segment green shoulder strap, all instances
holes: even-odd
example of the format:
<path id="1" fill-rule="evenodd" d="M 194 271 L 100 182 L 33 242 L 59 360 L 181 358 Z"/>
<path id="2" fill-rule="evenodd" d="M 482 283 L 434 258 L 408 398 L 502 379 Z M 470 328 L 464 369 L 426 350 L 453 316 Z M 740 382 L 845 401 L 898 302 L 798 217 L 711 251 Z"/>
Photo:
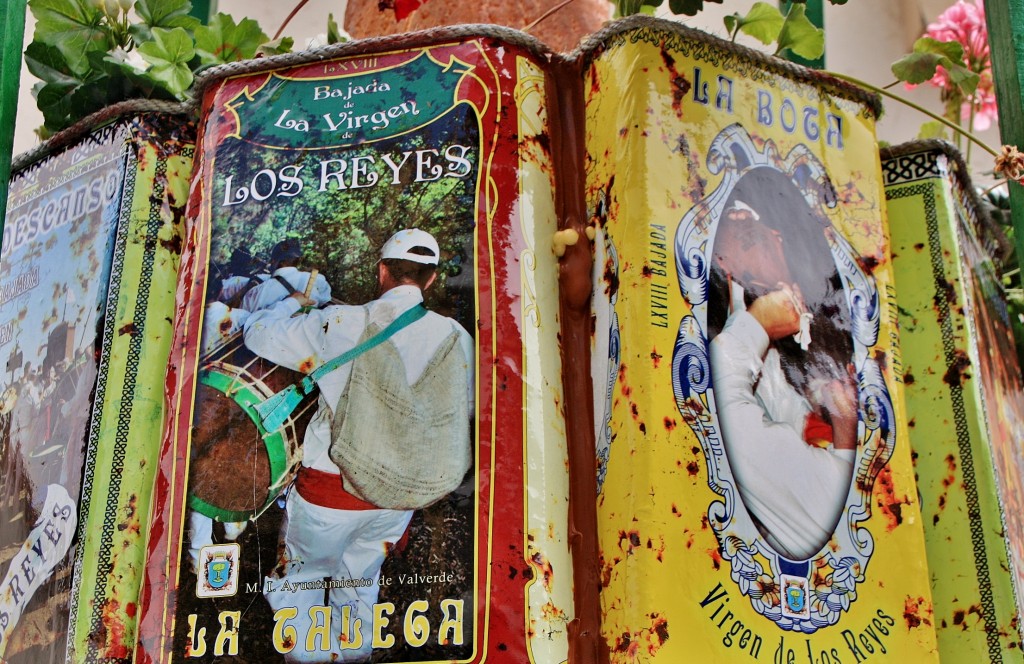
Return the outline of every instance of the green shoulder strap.
<path id="1" fill-rule="evenodd" d="M 404 312 L 377 334 L 315 369 L 300 381 L 276 393 L 260 404 L 250 406 L 266 432 L 271 432 L 281 427 L 290 415 L 306 396 L 312 392 L 318 379 L 374 347 L 385 341 L 395 333 L 426 315 L 427 309 L 421 304 L 417 304 Z"/>

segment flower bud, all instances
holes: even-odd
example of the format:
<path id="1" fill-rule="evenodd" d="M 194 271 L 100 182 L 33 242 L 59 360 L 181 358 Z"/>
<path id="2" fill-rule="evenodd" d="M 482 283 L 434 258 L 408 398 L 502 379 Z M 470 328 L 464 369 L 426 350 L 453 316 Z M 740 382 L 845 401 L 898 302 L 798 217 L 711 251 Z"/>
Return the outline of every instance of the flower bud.
<path id="1" fill-rule="evenodd" d="M 133 4 L 133 0 L 118 0 L 118 3 L 122 11 L 126 13 L 131 9 Z"/>
<path id="2" fill-rule="evenodd" d="M 115 17 L 119 15 L 120 9 L 118 4 L 118 0 L 104 0 L 104 10 L 106 14 L 110 17 Z"/>

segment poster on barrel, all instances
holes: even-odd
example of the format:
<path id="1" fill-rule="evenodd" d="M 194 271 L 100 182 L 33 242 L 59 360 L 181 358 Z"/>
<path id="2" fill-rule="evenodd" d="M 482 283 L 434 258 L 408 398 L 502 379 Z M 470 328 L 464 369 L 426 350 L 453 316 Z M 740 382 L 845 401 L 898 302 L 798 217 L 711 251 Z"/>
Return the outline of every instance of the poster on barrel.
<path id="1" fill-rule="evenodd" d="M 613 661 L 689 661 L 839 664 L 937 660 L 936 645 L 920 515 L 902 399 L 900 357 L 885 211 L 874 132 L 878 101 L 855 88 L 682 27 L 636 20 L 595 37 L 584 73 L 586 100 L 587 201 L 596 230 L 593 366 L 604 633 Z"/>
<path id="2" fill-rule="evenodd" d="M 169 351 L 185 208 L 194 142 L 194 126 L 170 104 L 157 114 L 147 102 L 127 102 L 111 109 L 100 127 L 88 120 L 15 160 L 0 267 L 0 354 L 6 371 L 0 403 L 0 455 L 4 475 L 0 487 L 0 660 L 13 663 L 128 661 L 133 650 L 151 497 L 163 421 L 163 378 Z"/>
<path id="3" fill-rule="evenodd" d="M 140 661 L 391 662 L 565 660 L 569 605 L 564 424 L 558 407 L 556 264 L 549 245 L 555 226 L 541 47 L 524 35 L 487 27 L 480 33 L 444 31 L 343 45 L 306 56 L 267 59 L 209 74 L 204 84 L 199 146 L 190 205 L 194 231 L 187 239 L 167 391 L 169 408 L 137 656 Z"/>
<path id="4" fill-rule="evenodd" d="M 929 564 L 931 568 L 936 627 L 941 656 L 957 661 L 973 659 L 1000 662 L 1019 659 L 1021 590 L 1024 586 L 1024 523 L 1021 511 L 1021 442 L 1024 438 L 1024 397 L 1005 294 L 993 257 L 1010 248 L 975 194 L 963 158 L 952 145 L 939 141 L 920 141 L 887 148 L 881 155 L 892 234 L 895 278 L 899 293 L 901 332 L 911 447 L 915 452 Z"/>
<path id="5" fill-rule="evenodd" d="M 123 178 L 121 146 L 129 133 L 124 125 L 112 125 L 97 132 L 78 146 L 13 174 L 0 260 L 0 351 L 5 387 L 0 399 L 0 460 L 3 476 L 0 498 L 0 660 L 17 663 L 64 661 L 85 447 L 99 365 L 101 337 Z"/>

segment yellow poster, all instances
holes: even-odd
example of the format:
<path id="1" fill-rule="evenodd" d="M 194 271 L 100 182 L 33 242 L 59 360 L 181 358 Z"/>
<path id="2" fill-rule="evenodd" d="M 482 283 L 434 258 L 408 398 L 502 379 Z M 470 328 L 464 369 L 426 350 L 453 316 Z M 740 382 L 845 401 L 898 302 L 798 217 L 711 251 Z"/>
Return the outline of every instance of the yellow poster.
<path id="1" fill-rule="evenodd" d="M 927 568 L 902 396 L 900 358 L 889 244 L 874 127 L 879 102 L 856 89 L 678 26 L 642 21 L 623 23 L 593 40 L 585 67 L 587 203 L 596 232 L 594 323 L 592 352 L 604 636 L 614 662 L 760 662 L 825 664 L 937 660 Z"/>

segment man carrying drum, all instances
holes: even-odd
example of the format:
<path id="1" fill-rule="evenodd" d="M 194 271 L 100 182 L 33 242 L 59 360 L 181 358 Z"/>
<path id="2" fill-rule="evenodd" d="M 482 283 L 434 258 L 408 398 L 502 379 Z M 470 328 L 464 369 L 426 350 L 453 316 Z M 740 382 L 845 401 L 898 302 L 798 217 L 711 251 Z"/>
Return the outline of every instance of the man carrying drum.
<path id="1" fill-rule="evenodd" d="M 306 652 L 302 640 L 285 656 L 288 661 L 368 661 L 372 651 L 373 606 L 378 599 L 378 581 L 387 551 L 405 534 L 414 509 L 386 509 L 352 493 L 339 465 L 332 461 L 332 422 L 339 399 L 348 399 L 354 362 L 348 360 L 325 373 L 314 372 L 319 390 L 318 409 L 305 432 L 300 469 L 287 498 L 283 530 L 284 556 L 263 587 L 271 608 L 295 607 L 297 614 L 291 623 L 301 635 L 311 629 L 310 608 L 329 604 L 331 625 L 331 649 Z M 423 292 L 434 283 L 440 252 L 435 238 L 420 229 L 398 231 L 383 245 L 377 269 L 379 297 L 363 306 L 335 305 L 295 315 L 315 302 L 296 292 L 266 309 L 252 313 L 245 326 L 245 343 L 255 354 L 284 366 L 305 371 L 328 364 L 364 345 L 373 329 L 384 328 L 379 345 L 395 352 L 410 385 L 417 383 L 434 364 L 444 344 L 456 338 L 448 356 L 458 359 L 460 372 L 457 384 L 466 392 L 449 398 L 467 400 L 456 408 L 468 437 L 470 423 L 466 413 L 473 414 L 475 349 L 472 337 L 457 321 L 423 309 Z M 348 606 L 348 624 L 342 625 L 343 608 Z M 287 581 L 292 591 L 274 591 Z M 454 469 L 461 481 L 465 467 Z M 367 439 L 365 446 L 378 445 L 379 441 Z"/>

